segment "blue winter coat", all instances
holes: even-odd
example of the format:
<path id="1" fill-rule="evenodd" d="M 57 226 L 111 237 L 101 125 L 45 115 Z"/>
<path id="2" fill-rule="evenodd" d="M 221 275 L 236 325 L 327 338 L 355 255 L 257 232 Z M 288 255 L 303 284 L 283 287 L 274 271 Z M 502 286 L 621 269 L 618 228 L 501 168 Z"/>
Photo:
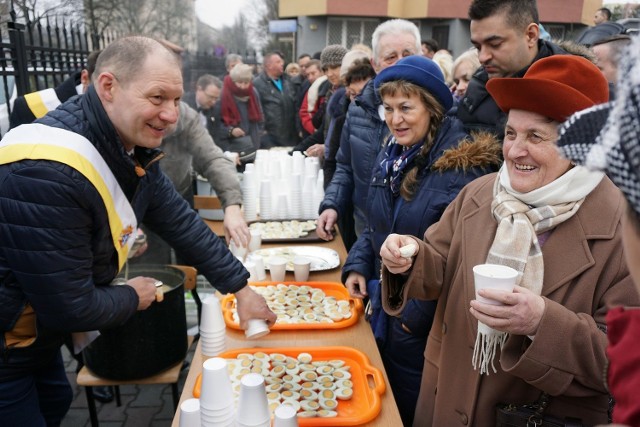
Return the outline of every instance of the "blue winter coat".
<path id="1" fill-rule="evenodd" d="M 340 217 L 344 216 L 348 206 L 353 203 L 356 234 L 360 235 L 366 222 L 367 195 L 373 166 L 384 141 L 389 133 L 388 127 L 378 114 L 378 108 L 381 102 L 375 91 L 372 78 L 366 85 L 363 90 L 349 106 L 345 123 L 342 132 L 339 150 L 336 157 L 337 167 L 331 182 L 326 190 L 324 199 L 319 208 L 319 213 L 330 208 L 335 209 Z"/>
<path id="2" fill-rule="evenodd" d="M 53 358 L 68 332 L 104 329 L 121 325 L 136 312 L 138 299 L 134 289 L 128 286 L 108 286 L 118 272 L 118 259 L 112 241 L 107 214 L 102 198 L 86 178 L 73 168 L 60 163 L 42 160 L 26 160 L 0 166 L 0 357 L 0 381 L 28 374 Z M 94 144 L 110 168 L 131 204 L 139 222 L 143 222 L 162 237 L 203 274 L 223 293 L 239 291 L 246 283 L 249 274 L 177 192 L 159 167 L 160 151 L 136 147 L 135 156 L 147 173 L 139 178 L 134 169 L 134 162 L 127 154 L 94 89 L 90 87 L 86 95 L 70 100 L 38 121 L 43 124 L 72 131 L 82 135 Z M 6 341 L 10 337 L 14 340 L 10 347 Z M 35 315 L 28 315 L 32 308 Z"/>
<path id="3" fill-rule="evenodd" d="M 493 159 L 486 157 L 486 154 L 471 158 L 457 149 L 460 142 L 468 138 L 461 122 L 454 117 L 446 116 L 441 126 L 429 155 L 429 159 L 414 197 L 411 201 L 402 201 L 401 197 L 394 200 L 388 180 L 380 166 L 385 154 L 383 149 L 377 157 L 369 186 L 366 212 L 367 224 L 363 232 L 349 252 L 343 271 L 343 282 L 351 271 L 358 272 L 368 279 L 379 278 L 380 266 L 379 251 L 386 237 L 392 233 L 413 235 L 421 238 L 429 226 L 438 221 L 444 210 L 466 184 L 480 176 L 492 171 Z M 436 169 L 434 164 L 443 157 L 445 150 L 452 150 L 447 153 L 448 157 L 461 154 L 456 160 Z M 397 203 L 403 204 L 394 222 L 394 209 Z M 473 167 L 463 170 L 462 159 L 468 160 Z M 493 139 L 475 143 L 478 144 L 493 144 Z"/>

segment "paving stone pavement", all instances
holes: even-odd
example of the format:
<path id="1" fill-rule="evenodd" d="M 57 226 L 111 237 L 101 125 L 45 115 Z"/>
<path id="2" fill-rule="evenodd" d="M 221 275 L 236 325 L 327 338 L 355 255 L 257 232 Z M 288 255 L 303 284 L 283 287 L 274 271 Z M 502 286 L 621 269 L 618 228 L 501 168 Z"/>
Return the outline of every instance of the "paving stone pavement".
<path id="1" fill-rule="evenodd" d="M 170 427 L 175 414 L 170 384 L 164 385 L 128 385 L 120 387 L 121 400 L 122 406 L 118 407 L 115 400 L 109 403 L 103 403 L 96 401 L 97 414 L 100 427 Z M 91 427 L 89 412 L 84 388 L 76 384 L 76 371 L 77 363 L 64 345 L 62 351 L 67 376 L 73 390 L 73 400 L 70 408 L 60 427 Z M 197 324 L 195 306 L 186 302 L 187 326 L 190 328 Z M 178 384 L 178 390 L 181 395 L 189 369 L 183 369 Z M 191 363 L 196 346 L 195 342 L 189 350 L 185 360 Z M 199 284 L 199 292 L 202 298 L 206 298 L 211 288 L 207 290 L 201 289 Z"/>
<path id="2" fill-rule="evenodd" d="M 120 387 L 121 400 L 122 406 L 118 407 L 115 401 L 108 403 L 95 402 L 100 427 L 167 427 L 171 425 L 175 413 L 170 385 L 166 385 L 128 385 Z M 84 388 L 76 384 L 76 371 L 77 363 L 70 354 L 66 347 L 62 347 L 63 358 L 67 375 L 72 388 L 74 397 L 70 408 L 60 427 L 90 427 L 89 412 Z M 178 385 L 180 394 L 189 369 L 183 369 Z M 186 361 L 191 361 L 195 348 L 195 342 L 187 353 Z"/>

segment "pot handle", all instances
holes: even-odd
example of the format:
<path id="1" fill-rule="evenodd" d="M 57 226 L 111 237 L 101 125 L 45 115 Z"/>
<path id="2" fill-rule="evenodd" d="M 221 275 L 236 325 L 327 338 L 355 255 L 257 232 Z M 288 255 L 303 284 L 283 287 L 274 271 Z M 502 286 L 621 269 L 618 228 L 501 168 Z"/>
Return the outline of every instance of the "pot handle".
<path id="1" fill-rule="evenodd" d="M 191 266 L 179 265 L 169 265 L 172 267 L 176 268 L 180 270 L 185 274 L 184 289 L 187 290 L 192 290 L 196 288 L 197 280 L 197 269 Z"/>

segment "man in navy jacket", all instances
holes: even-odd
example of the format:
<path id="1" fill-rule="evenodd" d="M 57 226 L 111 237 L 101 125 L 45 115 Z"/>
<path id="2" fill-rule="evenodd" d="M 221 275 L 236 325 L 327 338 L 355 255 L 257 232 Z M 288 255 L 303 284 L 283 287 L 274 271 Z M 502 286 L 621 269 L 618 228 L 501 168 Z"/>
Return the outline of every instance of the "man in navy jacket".
<path id="1" fill-rule="evenodd" d="M 158 150 L 163 138 L 176 124 L 183 82 L 178 58 L 155 40 L 140 36 L 123 38 L 111 44 L 101 53 L 89 88 L 84 96 L 72 99 L 33 124 L 19 127 L 7 134 L 0 145 L 0 331 L 0 419 L 4 425 L 59 425 L 70 405 L 71 393 L 61 360 L 60 346 L 67 333 L 105 329 L 123 324 L 138 310 L 147 309 L 155 298 L 155 278 L 135 277 L 122 286 L 109 286 L 123 264 L 123 248 L 136 226 L 122 228 L 121 239 L 115 239 L 112 206 L 89 169 L 47 157 L 58 151 L 55 144 L 66 150 L 72 141 L 86 141 L 73 147 L 96 150 L 106 168 L 97 174 L 117 183 L 111 194 L 123 194 L 134 218 L 162 236 L 182 256 L 223 293 L 235 292 L 242 326 L 251 318 L 264 319 L 271 325 L 276 319 L 263 299 L 247 286 L 248 273 L 177 192 L 158 164 L 163 154 Z M 41 134 L 29 141 L 10 137 L 25 129 Z M 25 143 L 34 148 L 23 153 L 14 148 Z M 47 148 L 38 151 L 38 144 Z"/>

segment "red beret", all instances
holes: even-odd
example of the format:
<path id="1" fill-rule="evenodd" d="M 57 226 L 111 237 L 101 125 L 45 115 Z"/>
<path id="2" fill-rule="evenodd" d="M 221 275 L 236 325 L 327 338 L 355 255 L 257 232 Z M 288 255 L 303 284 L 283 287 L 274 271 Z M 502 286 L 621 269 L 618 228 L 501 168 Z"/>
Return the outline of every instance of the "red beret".
<path id="1" fill-rule="evenodd" d="M 535 61 L 522 78 L 495 78 L 488 80 L 487 89 L 500 108 L 506 112 L 512 109 L 516 109 L 534 112 L 562 123 L 575 112 L 585 109 L 594 105 L 607 102 L 609 95 L 608 82 L 598 67 L 584 57 L 572 55 L 555 55 Z"/>

